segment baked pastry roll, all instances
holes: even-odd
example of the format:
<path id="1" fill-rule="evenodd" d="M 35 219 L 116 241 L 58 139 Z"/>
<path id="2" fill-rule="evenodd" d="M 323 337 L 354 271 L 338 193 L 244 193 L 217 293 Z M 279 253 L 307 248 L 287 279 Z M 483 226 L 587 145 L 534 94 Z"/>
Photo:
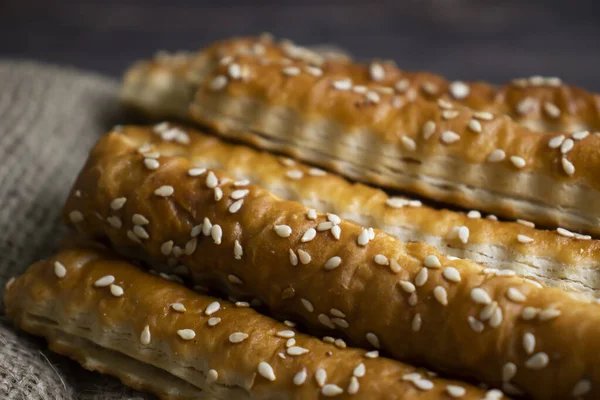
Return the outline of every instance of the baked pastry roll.
<path id="1" fill-rule="evenodd" d="M 245 146 L 236 146 L 197 131 L 168 123 L 161 123 L 152 127 L 132 126 L 120 127 L 119 132 L 132 146 L 145 147 L 164 156 L 178 156 L 187 158 L 195 167 L 221 169 L 237 180 L 247 179 L 284 199 L 298 201 L 321 212 L 329 212 L 362 225 L 380 229 L 397 237 L 404 242 L 427 242 L 446 255 L 474 260 L 496 269 L 509 269 L 547 285 L 594 295 L 600 291 L 600 242 L 589 237 L 562 230 L 546 231 L 535 229 L 531 222 L 522 220 L 513 223 L 496 221 L 493 215 L 483 216 L 477 211 L 465 213 L 436 209 L 423 205 L 420 201 L 403 197 L 390 197 L 385 192 L 360 184 L 354 184 L 336 175 L 304 165 L 288 158 L 280 157 Z"/>
<path id="2" fill-rule="evenodd" d="M 483 82 L 449 81 L 436 74 L 401 70 L 392 61 L 376 60 L 369 64 L 369 74 L 375 76 L 382 87 L 389 87 L 399 94 L 405 94 L 412 98 L 421 97 L 428 100 L 448 99 L 479 111 L 485 111 L 500 115 L 508 115 L 520 124 L 537 131 L 600 131 L 599 95 L 563 84 L 559 78 L 536 76 L 516 79 L 499 87 Z M 237 55 L 252 54 L 270 59 L 277 57 L 282 65 L 294 59 L 303 59 L 315 66 L 321 66 L 325 61 L 349 63 L 350 59 L 343 55 L 311 51 L 288 40 L 274 41 L 270 35 L 264 34 L 259 37 L 236 38 L 217 42 L 200 52 L 159 52 L 151 59 L 138 62 L 129 69 L 125 75 L 121 96 L 125 102 L 155 116 L 189 118 L 188 107 L 200 83 L 220 64 L 230 64 Z M 310 68 L 306 72 L 319 74 L 319 70 Z"/>
<path id="3" fill-rule="evenodd" d="M 190 112 L 192 120 L 210 127 L 223 136 L 248 142 L 266 149 L 279 151 L 335 171 L 348 177 L 394 189 L 402 189 L 437 200 L 494 213 L 510 218 L 524 218 L 542 224 L 591 233 L 600 233 L 600 205 L 595 200 L 599 194 L 595 171 L 600 138 L 587 131 L 550 135 L 530 130 L 504 115 L 478 111 L 441 99 L 436 103 L 410 92 L 397 93 L 391 84 L 401 78 L 401 73 L 392 66 L 378 66 L 308 59 L 303 51 L 296 57 L 287 53 L 282 46 L 262 46 L 265 50 L 257 55 L 248 45 L 234 56 L 214 57 L 216 53 L 226 54 L 233 45 L 228 42 L 210 48 L 193 62 L 183 64 L 182 73 L 195 74 L 197 83 L 188 86 L 188 96 L 181 104 L 189 104 L 190 94 L 194 97 L 191 108 L 177 106 L 180 118 Z M 152 65 L 133 69 L 149 68 L 150 72 L 131 72 L 125 80 L 138 83 L 125 84 L 124 95 L 126 99 L 140 99 L 146 95 L 134 96 L 149 88 L 141 76 L 152 73 Z M 562 114 L 559 107 L 546 101 L 544 108 L 557 118 Z M 561 93 L 557 87 L 539 91 L 542 99 L 548 90 Z M 588 110 L 597 110 L 598 103 L 590 99 Z M 143 107 L 147 102 L 140 100 L 137 104 Z"/>
<path id="4" fill-rule="evenodd" d="M 600 315 L 597 302 L 505 272 L 494 272 L 475 262 L 449 258 L 425 243 L 405 243 L 381 231 L 344 220 L 333 214 L 320 214 L 297 202 L 283 200 L 262 188 L 246 181 L 236 181 L 222 171 L 195 167 L 185 156 L 162 156 L 150 146 L 138 147 L 136 142 L 125 135 L 113 133 L 100 140 L 79 176 L 64 209 L 65 218 L 79 233 L 108 241 L 120 252 L 151 263 L 158 269 L 166 272 L 187 271 L 193 283 L 218 288 L 225 293 L 244 300 L 257 298 L 274 313 L 302 321 L 312 334 L 342 335 L 355 345 L 384 351 L 399 360 L 473 378 L 512 393 L 524 392 L 536 399 L 594 398 L 600 391 L 600 366 L 595 357 L 600 348 Z"/>
<path id="5" fill-rule="evenodd" d="M 8 317 L 20 328 L 47 339 L 52 350 L 75 359 L 86 368 L 117 376 L 125 383 L 135 388 L 152 391 L 164 399 L 317 399 L 321 398 L 384 399 L 498 399 L 496 391 L 485 392 L 466 383 L 442 379 L 427 371 L 378 356 L 378 352 L 348 348 L 342 339 L 323 341 L 300 332 L 289 322 L 281 323 L 258 313 L 242 302 L 232 303 L 194 292 L 178 284 L 147 273 L 101 249 L 75 248 L 61 251 L 53 257 L 36 263 L 23 275 L 10 283 L 5 293 L 5 304 Z"/>

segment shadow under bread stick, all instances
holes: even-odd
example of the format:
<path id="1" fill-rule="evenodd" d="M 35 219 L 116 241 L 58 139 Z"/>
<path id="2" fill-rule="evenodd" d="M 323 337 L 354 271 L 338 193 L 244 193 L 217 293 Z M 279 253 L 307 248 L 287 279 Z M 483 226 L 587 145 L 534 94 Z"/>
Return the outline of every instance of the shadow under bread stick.
<path id="1" fill-rule="evenodd" d="M 191 291 L 181 285 L 145 272 L 105 250 L 74 246 L 31 266 L 28 271 L 8 285 L 4 299 L 8 316 L 18 327 L 47 339 L 51 349 L 74 359 L 87 368 L 114 375 L 132 387 L 153 392 L 162 398 L 175 400 L 192 399 L 319 399 L 331 397 L 341 399 L 482 399 L 495 394 L 461 382 L 439 378 L 425 370 L 380 357 L 376 353 L 342 346 L 339 342 L 328 343 L 299 332 L 294 328 L 265 316 L 240 303 L 235 304 Z"/>
<path id="2" fill-rule="evenodd" d="M 209 282 L 220 285 L 227 294 L 240 298 L 259 298 L 273 313 L 288 315 L 305 323 L 311 332 L 326 332 L 347 337 L 350 344 L 368 348 L 379 348 L 399 360 L 411 362 L 454 375 L 469 377 L 512 393 L 525 393 L 536 399 L 594 398 L 599 393 L 600 371 L 595 355 L 600 349 L 598 334 L 600 323 L 599 305 L 593 299 L 577 297 L 561 289 L 549 288 L 521 277 L 489 272 L 484 266 L 468 260 L 450 259 L 425 243 L 405 243 L 388 234 L 346 221 L 335 215 L 312 212 L 302 204 L 281 199 L 264 189 L 247 181 L 236 181 L 222 171 L 195 167 L 186 156 L 162 156 L 148 147 L 140 149 L 137 142 L 123 134 L 111 133 L 99 141 L 79 176 L 63 210 L 65 218 L 79 233 L 109 240 L 117 251 L 147 260 L 165 271 L 174 271 L 183 264 L 197 284 Z"/>

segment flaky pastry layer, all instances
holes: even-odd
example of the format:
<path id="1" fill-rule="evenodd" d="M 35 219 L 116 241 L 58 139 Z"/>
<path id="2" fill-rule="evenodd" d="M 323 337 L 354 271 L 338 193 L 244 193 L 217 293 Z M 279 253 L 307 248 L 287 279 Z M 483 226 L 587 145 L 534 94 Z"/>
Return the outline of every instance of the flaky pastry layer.
<path id="1" fill-rule="evenodd" d="M 595 295 L 600 289 L 600 243 L 582 236 L 568 237 L 555 231 L 545 231 L 533 228 L 529 222 L 501 222 L 482 217 L 481 213 L 475 211 L 467 214 L 423 206 L 421 202 L 399 197 L 390 197 L 385 192 L 360 184 L 353 184 L 338 176 L 285 158 L 258 151 L 246 146 L 236 146 L 197 131 L 176 125 L 161 123 L 153 127 L 129 126 L 119 128 L 119 132 L 138 147 L 152 145 L 152 150 L 164 156 L 184 157 L 197 167 L 221 169 L 237 179 L 247 179 L 284 199 L 298 201 L 321 212 L 330 212 L 363 225 L 380 229 L 397 237 L 404 242 L 425 242 L 436 247 L 442 253 L 483 263 L 493 268 L 513 270 L 520 275 L 533 278 L 547 285 Z M 170 132 L 184 132 L 188 139 L 181 143 L 170 137 Z M 462 228 L 467 236 L 459 236 L 458 231 Z"/>
<path id="2" fill-rule="evenodd" d="M 463 399 L 483 399 L 485 392 L 462 382 L 440 379 L 425 371 L 360 350 L 348 348 L 341 342 L 327 343 L 262 315 L 240 303 L 235 304 L 196 293 L 178 284 L 147 273 L 105 251 L 82 248 L 62 250 L 53 257 L 37 263 L 9 286 L 5 294 L 7 314 L 19 327 L 48 339 L 52 349 L 70 356 L 87 368 L 116 375 L 130 386 L 155 392 L 164 399 L 273 399 L 315 399 L 327 397 L 361 399 L 447 399 L 459 397 Z"/>
<path id="3" fill-rule="evenodd" d="M 189 272 L 191 280 L 198 284 L 216 287 L 237 298 L 257 298 L 276 314 L 288 315 L 303 321 L 313 334 L 326 333 L 345 336 L 354 345 L 382 349 L 395 358 L 456 375 L 468 376 L 513 393 L 525 392 L 535 399 L 593 398 L 600 393 L 600 367 L 594 354 L 600 350 L 598 304 L 511 274 L 490 271 L 472 261 L 448 258 L 429 245 L 422 243 L 404 243 L 391 235 L 346 221 L 335 215 L 320 214 L 296 202 L 283 200 L 257 185 L 235 180 L 222 171 L 197 168 L 186 157 L 161 155 L 148 145 L 141 149 L 135 141 L 120 133 L 112 133 L 101 139 L 93 150 L 67 201 L 64 212 L 65 218 L 82 234 L 109 240 L 117 250 L 151 261 L 162 270 Z M 185 143 L 190 138 L 175 131 L 174 139 Z"/>

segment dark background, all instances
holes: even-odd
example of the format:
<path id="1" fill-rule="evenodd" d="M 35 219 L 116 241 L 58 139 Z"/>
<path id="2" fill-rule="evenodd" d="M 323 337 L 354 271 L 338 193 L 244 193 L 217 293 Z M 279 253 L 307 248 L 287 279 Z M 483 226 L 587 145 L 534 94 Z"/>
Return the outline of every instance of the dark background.
<path id="1" fill-rule="evenodd" d="M 97 71 L 117 77 L 133 60 L 150 56 L 155 50 L 197 49 L 214 40 L 237 35 L 256 34 L 266 30 L 280 37 L 287 37 L 300 44 L 336 43 L 360 58 L 393 58 L 401 68 L 435 71 L 453 79 L 475 80 L 480 79 L 499 83 L 515 77 L 537 74 L 559 76 L 570 83 L 600 92 L 600 0 L 497 1 L 475 0 L 399 0 L 379 1 L 357 0 L 324 1 L 312 0 L 264 1 L 260 0 L 212 1 L 203 0 L 193 1 L 122 0 L 116 1 L 0 0 L 0 56 L 43 60 Z"/>

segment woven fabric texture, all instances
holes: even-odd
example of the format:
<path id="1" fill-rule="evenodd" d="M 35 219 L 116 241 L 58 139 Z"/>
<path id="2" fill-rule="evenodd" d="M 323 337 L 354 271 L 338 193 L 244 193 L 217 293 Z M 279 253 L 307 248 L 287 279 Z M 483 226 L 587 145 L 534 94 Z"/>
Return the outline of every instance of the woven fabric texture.
<path id="1" fill-rule="evenodd" d="M 60 223 L 60 209 L 69 189 L 95 141 L 110 127 L 124 118 L 116 98 L 118 83 L 100 76 L 75 70 L 28 62 L 0 60 L 0 255 L 0 296 L 8 279 L 23 272 L 31 263 L 47 255 L 53 250 L 64 233 Z M 101 400 L 150 399 L 155 397 L 131 390 L 115 379 L 85 370 L 75 363 L 49 351 L 44 341 L 16 331 L 4 318 L 0 317 L 0 398 L 8 400 L 55 400 L 86 399 Z"/>

